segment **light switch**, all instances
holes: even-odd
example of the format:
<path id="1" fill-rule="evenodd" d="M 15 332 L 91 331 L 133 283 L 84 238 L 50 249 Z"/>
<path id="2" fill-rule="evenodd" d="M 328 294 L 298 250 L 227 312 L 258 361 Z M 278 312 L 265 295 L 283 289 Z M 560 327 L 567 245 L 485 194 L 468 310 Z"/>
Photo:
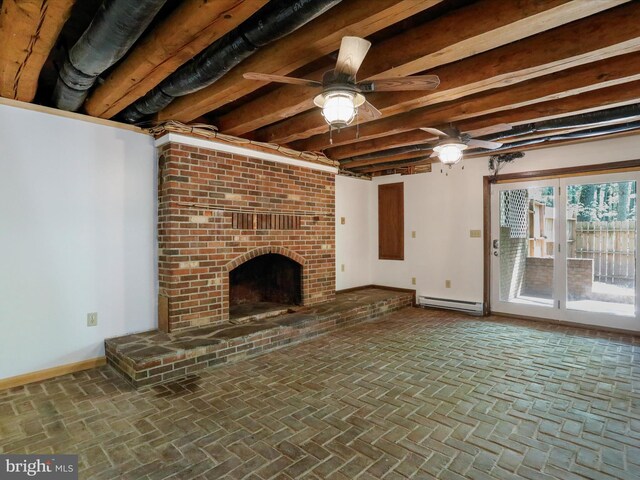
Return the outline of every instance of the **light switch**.
<path id="1" fill-rule="evenodd" d="M 412 231 L 411 234 L 412 238 L 416 238 L 416 231 Z"/>
<path id="2" fill-rule="evenodd" d="M 470 237 L 473 238 L 480 238 L 481 236 L 481 230 L 470 230 Z"/>
<path id="3" fill-rule="evenodd" d="M 346 224 L 346 219 L 345 217 L 341 217 L 340 219 L 340 223 L 343 225 Z"/>

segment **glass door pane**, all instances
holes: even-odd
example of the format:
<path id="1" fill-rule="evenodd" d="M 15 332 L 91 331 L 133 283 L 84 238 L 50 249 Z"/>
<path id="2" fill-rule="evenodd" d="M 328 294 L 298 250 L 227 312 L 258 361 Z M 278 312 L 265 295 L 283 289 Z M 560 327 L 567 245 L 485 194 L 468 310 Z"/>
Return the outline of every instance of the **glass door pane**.
<path id="1" fill-rule="evenodd" d="M 566 306 L 568 310 L 574 310 L 633 316 L 635 312 L 636 244 L 637 227 L 636 222 L 636 181 L 618 181 L 620 182 L 567 184 L 566 236 Z"/>
<path id="2" fill-rule="evenodd" d="M 500 191 L 499 206 L 499 301 L 525 305 L 553 307 L 554 293 L 554 257 L 556 248 L 555 221 L 555 188 L 551 186 L 524 186 L 520 188 Z"/>

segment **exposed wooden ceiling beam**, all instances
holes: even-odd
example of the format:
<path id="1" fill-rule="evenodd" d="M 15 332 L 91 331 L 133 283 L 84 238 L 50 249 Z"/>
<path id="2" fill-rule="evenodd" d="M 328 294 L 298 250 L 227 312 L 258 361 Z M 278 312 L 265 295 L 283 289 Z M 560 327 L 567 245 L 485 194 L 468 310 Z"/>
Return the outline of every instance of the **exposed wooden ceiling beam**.
<path id="1" fill-rule="evenodd" d="M 85 104 L 85 109 L 89 115 L 104 118 L 110 118 L 144 95 L 185 62 L 244 21 L 267 2 L 267 0 L 220 0 L 205 2 L 198 0 L 186 0 L 174 12 L 141 41 L 119 66 L 109 75 L 105 82 L 95 90 Z"/>
<path id="2" fill-rule="evenodd" d="M 293 33 L 264 48 L 242 63 L 240 68 L 235 68 L 216 83 L 195 93 L 177 99 L 157 115 L 158 120 L 176 120 L 188 122 L 201 115 L 205 114 L 254 91 L 263 86 L 263 83 L 244 79 L 241 74 L 248 71 L 280 75 L 286 75 L 307 64 L 338 49 L 343 36 L 348 35 L 367 36 L 435 5 L 443 0 L 344 0 L 329 11 Z"/>
<path id="3" fill-rule="evenodd" d="M 501 0 L 483 0 L 403 32 L 372 47 L 358 74 L 359 79 L 365 79 L 411 75 L 468 57 L 553 28 L 615 6 L 625 1 L 588 2 L 546 1 L 505 2 Z M 247 103 L 218 118 L 216 123 L 221 131 L 234 135 L 240 135 L 297 114 L 314 107 L 312 99 L 318 90 L 284 85 L 275 91 Z M 317 79 L 323 72 L 317 72 L 308 78 Z M 445 71 L 442 79 L 455 78 L 446 75 Z M 444 83 L 448 89 L 453 87 Z"/>
<path id="4" fill-rule="evenodd" d="M 623 132 L 603 135 L 579 139 L 560 140 L 535 144 L 509 149 L 502 150 L 498 153 L 508 153 L 518 151 L 527 151 L 589 142 L 622 137 L 638 135 L 640 130 L 634 130 Z M 433 169 L 435 170 L 435 164 L 440 163 L 437 158 L 416 157 L 416 158 L 388 165 L 377 165 L 366 168 L 355 169 L 353 173 L 367 175 L 390 170 L 405 168 L 411 166 L 415 166 L 424 165 L 429 163 L 434 165 Z M 465 154 L 465 158 L 468 160 L 490 156 L 492 152 L 470 153 Z"/>
<path id="5" fill-rule="evenodd" d="M 368 95 L 368 99 L 387 117 L 418 107 L 452 100 L 491 89 L 505 86 L 597 60 L 640 49 L 640 23 L 634 20 L 640 16 L 640 4 L 634 2 L 572 23 L 464 60 L 428 71 L 441 77 L 441 85 L 435 92 L 390 92 Z M 284 144 L 327 132 L 327 126 L 322 117 L 316 109 L 262 129 L 255 132 L 255 138 L 262 141 Z M 344 134 L 355 129 L 343 129 Z"/>
<path id="6" fill-rule="evenodd" d="M 351 157 L 361 155 L 395 147 L 414 145 L 436 140 L 433 134 L 419 130 L 413 130 L 404 132 L 391 136 L 373 139 L 328 149 L 325 154 L 334 160 L 340 160 Z"/>
<path id="7" fill-rule="evenodd" d="M 414 151 L 396 154 L 392 154 L 382 157 L 363 159 L 359 159 L 347 162 L 341 163 L 340 167 L 346 169 L 351 169 L 371 165 L 387 163 L 410 159 L 419 156 L 431 155 L 431 150 L 426 149 L 422 151 Z"/>
<path id="8" fill-rule="evenodd" d="M 634 81 L 640 78 L 640 52 L 632 53 L 584 65 L 518 84 L 510 88 L 497 89 L 487 93 L 468 98 L 461 99 L 441 105 L 425 107 L 364 124 L 359 126 L 359 137 L 356 138 L 354 129 L 334 133 L 333 138 L 334 145 L 348 144 L 420 128 L 456 121 L 553 99 L 571 96 L 605 87 Z M 308 140 L 292 143 L 294 149 L 315 151 L 320 150 L 329 146 L 328 135 L 318 135 Z M 627 87 L 614 88 L 622 93 Z"/>
<path id="9" fill-rule="evenodd" d="M 4 0 L 0 5 L 0 96 L 21 101 L 30 102 L 35 98 L 40 72 L 64 25 L 70 14 L 74 0 Z"/>
<path id="10" fill-rule="evenodd" d="M 384 163 L 380 162 L 376 165 L 372 165 L 368 167 L 356 168 L 353 173 L 366 174 L 380 172 L 386 170 L 391 170 L 395 168 L 402 168 L 417 165 L 424 165 L 428 163 L 436 163 L 440 161 L 436 158 L 432 157 L 430 159 L 429 155 L 424 155 L 418 156 L 414 155 L 413 157 L 410 157 L 403 161 L 389 164 L 389 162 Z"/>
<path id="11" fill-rule="evenodd" d="M 589 142 L 638 135 L 640 130 L 628 131 L 578 139 L 570 139 L 553 141 L 534 144 L 502 150 L 498 153 L 509 153 L 519 151 L 528 151 Z M 427 164 L 439 164 L 439 159 L 432 157 L 433 158 L 416 157 L 415 159 L 404 161 L 389 165 L 379 165 L 358 169 L 352 172 L 358 174 L 374 174 L 377 172 Z M 474 153 L 470 152 L 465 154 L 465 159 L 469 160 L 479 158 L 484 158 L 493 154 L 490 152 L 480 152 Z"/>
<path id="12" fill-rule="evenodd" d="M 429 133 L 421 130 L 413 130 L 393 135 L 341 146 L 326 150 L 325 153 L 328 157 L 334 160 L 341 160 L 347 158 L 396 147 L 406 146 L 437 141 L 436 137 Z M 504 131 L 510 128 L 508 125 L 495 125 L 482 129 L 468 132 L 464 132 L 476 137 Z M 438 128 L 443 126 L 435 126 Z"/>

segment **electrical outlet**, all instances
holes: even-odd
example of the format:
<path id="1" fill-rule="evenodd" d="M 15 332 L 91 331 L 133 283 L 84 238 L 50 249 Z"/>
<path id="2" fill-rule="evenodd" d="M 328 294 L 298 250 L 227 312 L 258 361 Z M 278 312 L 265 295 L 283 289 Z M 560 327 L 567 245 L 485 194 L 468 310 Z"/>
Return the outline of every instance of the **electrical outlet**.
<path id="1" fill-rule="evenodd" d="M 412 238 L 416 238 L 416 231 L 412 231 L 411 234 Z"/>
<path id="2" fill-rule="evenodd" d="M 449 280 L 445 280 L 445 288 L 451 288 L 451 281 Z"/>
<path id="3" fill-rule="evenodd" d="M 345 264 L 341 264 L 341 272 L 345 272 Z"/>
<path id="4" fill-rule="evenodd" d="M 416 285 L 416 277 L 412 277 L 411 281 L 412 285 Z"/>
<path id="5" fill-rule="evenodd" d="M 346 219 L 345 217 L 341 217 L 340 219 L 340 223 L 343 225 L 347 224 L 346 223 Z"/>
<path id="6" fill-rule="evenodd" d="M 98 322 L 98 314 L 97 312 L 87 313 L 87 326 L 90 327 L 97 326 Z"/>

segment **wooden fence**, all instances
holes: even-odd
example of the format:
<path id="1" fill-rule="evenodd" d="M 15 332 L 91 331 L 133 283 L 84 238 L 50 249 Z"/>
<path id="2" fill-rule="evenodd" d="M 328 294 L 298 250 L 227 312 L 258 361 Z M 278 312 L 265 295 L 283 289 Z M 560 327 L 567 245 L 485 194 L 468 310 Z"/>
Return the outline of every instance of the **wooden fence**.
<path id="1" fill-rule="evenodd" d="M 636 220 L 627 220 L 625 221 L 597 222 L 573 222 L 573 227 L 569 233 L 571 240 L 569 252 L 569 258 L 589 258 L 594 260 L 594 281 L 625 286 L 632 286 L 635 278 L 636 234 Z"/>

